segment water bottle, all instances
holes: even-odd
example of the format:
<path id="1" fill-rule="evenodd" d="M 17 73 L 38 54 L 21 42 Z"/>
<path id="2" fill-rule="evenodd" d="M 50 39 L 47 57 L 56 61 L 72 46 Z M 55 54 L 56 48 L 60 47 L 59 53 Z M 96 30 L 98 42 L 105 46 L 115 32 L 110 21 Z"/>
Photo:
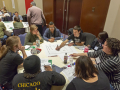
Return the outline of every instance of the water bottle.
<path id="1" fill-rule="evenodd" d="M 61 32 L 61 40 L 63 40 L 63 34 Z"/>
<path id="2" fill-rule="evenodd" d="M 64 59 L 64 64 L 67 64 L 68 57 L 66 52 L 65 54 Z"/>
<path id="3" fill-rule="evenodd" d="M 35 47 L 34 46 L 31 50 L 31 54 L 37 54 L 37 51 Z"/>
<path id="4" fill-rule="evenodd" d="M 37 38 L 36 43 L 37 48 L 41 47 L 40 46 L 40 40 L 38 39 Z"/>

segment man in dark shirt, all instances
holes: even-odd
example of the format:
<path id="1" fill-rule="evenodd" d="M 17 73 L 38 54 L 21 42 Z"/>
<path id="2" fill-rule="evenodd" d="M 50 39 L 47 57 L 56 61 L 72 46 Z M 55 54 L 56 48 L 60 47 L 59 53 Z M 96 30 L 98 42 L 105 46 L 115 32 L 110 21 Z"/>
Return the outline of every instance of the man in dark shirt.
<path id="1" fill-rule="evenodd" d="M 82 33 L 81 32 L 81 28 L 79 26 L 75 26 L 73 29 L 73 34 L 68 37 L 68 39 L 66 39 L 63 43 L 62 41 L 61 45 L 56 47 L 56 50 L 60 50 L 60 48 L 62 48 L 68 41 L 72 39 L 74 41 L 71 43 L 67 45 L 70 46 L 71 46 L 75 44 L 76 45 L 81 46 L 85 44 L 86 40 L 86 36 Z"/>
<path id="2" fill-rule="evenodd" d="M 44 34 L 43 37 L 44 39 L 50 42 L 54 42 L 54 40 L 58 40 L 61 39 L 61 31 L 60 33 L 59 29 L 56 28 L 53 22 L 50 22 L 49 24 L 49 28 L 46 29 Z"/>
<path id="3" fill-rule="evenodd" d="M 56 72 L 52 71 L 52 68 L 49 66 L 45 66 L 45 70 L 47 71 L 41 72 L 40 65 L 41 67 L 40 62 L 40 58 L 38 56 L 34 55 L 27 57 L 24 61 L 23 67 L 24 65 L 25 72 L 21 74 L 17 74 L 14 78 L 12 83 L 13 87 L 13 90 L 51 90 L 51 86 L 53 85 L 60 86 L 64 85 L 66 81 L 65 80 L 64 76 Z"/>

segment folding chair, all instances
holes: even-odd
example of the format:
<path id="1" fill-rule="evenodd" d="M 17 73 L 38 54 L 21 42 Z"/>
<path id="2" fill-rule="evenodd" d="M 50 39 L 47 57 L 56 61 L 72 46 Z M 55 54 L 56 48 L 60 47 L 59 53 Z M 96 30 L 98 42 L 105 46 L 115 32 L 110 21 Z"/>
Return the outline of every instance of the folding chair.
<path id="1" fill-rule="evenodd" d="M 17 36 L 21 34 L 24 34 L 25 32 L 25 28 L 21 28 L 19 29 L 13 29 L 13 32 L 15 36 Z"/>

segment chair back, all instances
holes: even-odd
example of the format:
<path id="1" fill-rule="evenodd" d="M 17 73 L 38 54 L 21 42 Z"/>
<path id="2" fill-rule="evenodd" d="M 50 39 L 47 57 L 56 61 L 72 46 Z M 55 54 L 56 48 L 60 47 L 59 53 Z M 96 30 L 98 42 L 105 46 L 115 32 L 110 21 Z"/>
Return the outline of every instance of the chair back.
<path id="1" fill-rule="evenodd" d="M 12 13 L 10 12 L 7 13 L 11 16 L 12 16 Z"/>
<path id="2" fill-rule="evenodd" d="M 24 34 L 25 32 L 25 28 L 21 28 L 19 29 L 13 29 L 13 32 L 15 36 L 17 36 L 21 34 Z"/>
<path id="3" fill-rule="evenodd" d="M 10 16 L 11 17 L 7 16 L 7 20 L 10 21 L 12 21 L 12 17 Z"/>
<path id="4" fill-rule="evenodd" d="M 24 46 L 25 38 L 27 33 L 22 34 L 18 35 L 20 39 L 22 46 Z"/>
<path id="5" fill-rule="evenodd" d="M 86 37 L 86 45 L 91 45 L 91 44 L 94 40 L 96 37 L 96 36 L 90 33 L 85 32 L 83 33 Z"/>

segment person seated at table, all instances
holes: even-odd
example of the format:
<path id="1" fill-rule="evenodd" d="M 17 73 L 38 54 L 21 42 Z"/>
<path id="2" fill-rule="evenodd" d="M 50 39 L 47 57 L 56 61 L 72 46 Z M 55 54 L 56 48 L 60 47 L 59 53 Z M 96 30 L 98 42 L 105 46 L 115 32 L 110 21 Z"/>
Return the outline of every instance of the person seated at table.
<path id="1" fill-rule="evenodd" d="M 28 32 L 25 38 L 25 43 L 23 44 L 28 45 L 36 45 L 36 40 L 39 39 L 41 43 L 43 43 L 43 39 L 41 35 L 37 29 L 39 28 L 35 25 L 31 25 L 30 28 L 30 32 Z"/>
<path id="2" fill-rule="evenodd" d="M 7 35 L 4 35 L 4 30 L 6 30 L 6 28 L 3 22 L 1 22 L 2 21 L 0 17 L 0 40 L 1 39 L 3 41 L 7 39 Z"/>
<path id="3" fill-rule="evenodd" d="M 73 34 L 68 37 L 68 39 L 66 39 L 63 43 L 62 41 L 61 45 L 56 47 L 56 50 L 60 50 L 68 41 L 72 39 L 74 41 L 71 43 L 67 45 L 69 46 L 73 46 L 74 44 L 80 46 L 84 45 L 86 41 L 86 36 L 82 33 L 81 32 L 81 28 L 78 26 L 74 26 L 73 30 Z"/>
<path id="4" fill-rule="evenodd" d="M 22 16 L 20 15 L 19 14 L 16 10 L 14 17 L 13 15 L 13 22 L 15 17 L 20 18 L 20 22 L 24 21 L 23 20 Z"/>
<path id="5" fill-rule="evenodd" d="M 50 22 L 49 24 L 49 28 L 46 29 L 43 36 L 44 39 L 51 42 L 54 42 L 54 40 L 58 40 L 61 39 L 61 31 L 60 33 L 59 29 L 56 28 L 53 22 Z"/>
<path id="6" fill-rule="evenodd" d="M 75 74 L 76 78 L 73 79 L 68 85 L 66 89 L 67 90 L 110 90 L 110 85 L 109 81 L 107 77 L 103 71 L 98 71 L 93 64 L 91 59 L 89 57 L 85 56 L 83 56 L 79 57 L 76 61 L 75 70 Z"/>
<path id="7" fill-rule="evenodd" d="M 95 39 L 89 47 L 92 49 L 97 50 L 99 50 L 103 48 L 102 46 L 108 37 L 108 35 L 106 31 L 103 31 L 98 34 L 98 38 Z"/>
<path id="8" fill-rule="evenodd" d="M 8 15 L 10 17 L 9 13 L 6 11 L 4 11 L 3 17 L 7 17 Z"/>
<path id="9" fill-rule="evenodd" d="M 20 22 L 20 18 L 18 17 L 14 17 L 14 20 L 13 25 L 15 29 L 23 28 L 24 27 L 22 22 Z"/>
<path id="10" fill-rule="evenodd" d="M 100 62 L 98 63 L 96 63 L 95 67 L 99 70 L 105 71 L 104 72 L 107 76 L 109 79 L 111 85 L 113 86 L 114 90 L 119 90 L 120 88 L 120 78 L 119 80 L 120 76 L 120 59 L 118 54 L 120 51 L 120 40 L 119 40 L 115 38 L 107 38 L 103 46 L 103 49 L 97 51 L 85 53 L 77 53 L 79 54 L 75 53 L 70 55 L 74 57 L 79 56 L 83 56 L 83 55 L 93 58 L 97 58 L 96 60 Z"/>
<path id="11" fill-rule="evenodd" d="M 63 75 L 60 74 L 52 70 L 53 69 L 49 66 L 44 66 L 46 71 L 42 72 L 41 71 L 41 62 L 39 57 L 35 55 L 34 55 L 27 57 L 24 61 L 23 65 L 24 69 L 24 73 L 18 74 L 13 78 L 12 87 L 13 85 L 13 90 L 25 90 L 23 89 L 28 90 L 51 90 L 52 85 L 59 86 L 63 86 L 66 82 L 66 81 Z"/>
<path id="12" fill-rule="evenodd" d="M 17 36 L 13 36 L 9 37 L 6 41 L 6 45 L 4 45 L 1 47 L 0 54 L 0 85 L 6 90 L 12 89 L 12 81 L 13 77 L 17 74 L 17 69 L 18 65 L 22 65 L 24 60 L 27 56 L 25 51 L 25 47 L 21 46 L 21 42 L 19 37 Z M 21 50 L 22 54 L 23 54 L 23 58 L 16 52 L 19 50 Z"/>

